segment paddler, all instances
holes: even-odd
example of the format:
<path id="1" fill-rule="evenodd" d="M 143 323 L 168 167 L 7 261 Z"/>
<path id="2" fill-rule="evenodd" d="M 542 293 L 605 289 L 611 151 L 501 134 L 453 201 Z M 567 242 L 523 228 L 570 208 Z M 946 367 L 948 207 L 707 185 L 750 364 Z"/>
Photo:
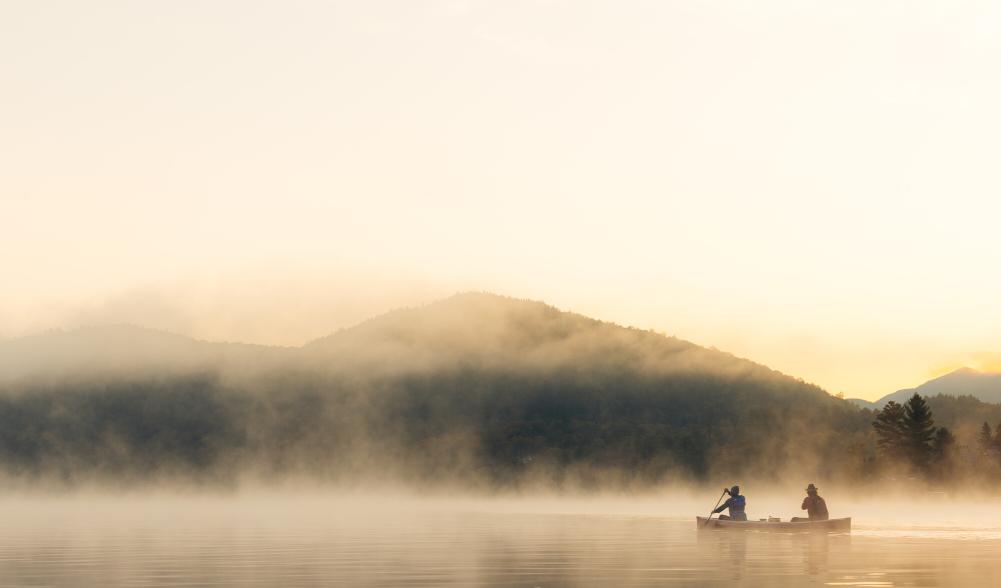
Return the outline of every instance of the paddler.
<path id="1" fill-rule="evenodd" d="M 745 511 L 746 501 L 745 497 L 739 493 L 739 486 L 735 485 L 728 489 L 724 489 L 723 492 L 730 495 L 728 499 L 712 512 L 719 513 L 725 509 L 729 509 L 729 515 L 720 515 L 719 520 L 725 520 L 746 521 L 747 519 Z"/>
<path id="2" fill-rule="evenodd" d="M 808 520 L 828 520 L 829 516 L 827 506 L 825 501 L 818 493 L 818 488 L 811 482 L 806 489 L 807 495 L 803 501 L 800 509 L 807 510 L 808 514 Z"/>

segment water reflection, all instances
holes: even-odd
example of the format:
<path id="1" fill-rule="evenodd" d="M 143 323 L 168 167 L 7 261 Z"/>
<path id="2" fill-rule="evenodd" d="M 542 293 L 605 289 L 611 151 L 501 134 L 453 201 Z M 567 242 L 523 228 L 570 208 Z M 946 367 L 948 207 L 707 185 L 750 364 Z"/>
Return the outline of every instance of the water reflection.
<path id="1" fill-rule="evenodd" d="M 330 586 L 469 586 L 646 586 L 655 585 L 704 586 L 730 585 L 759 586 L 996 586 L 1001 577 L 994 555 L 1001 543 L 993 539 L 968 540 L 963 533 L 948 537 L 884 537 L 871 535 L 781 534 L 756 532 L 696 531 L 694 521 L 639 516 L 524 514 L 479 511 L 360 509 L 345 503 L 290 505 L 145 505 L 140 500 L 126 508 L 91 508 L 84 500 L 66 505 L 36 505 L 24 509 L 9 501 L 0 508 L 0 583 L 4 586 Z"/>

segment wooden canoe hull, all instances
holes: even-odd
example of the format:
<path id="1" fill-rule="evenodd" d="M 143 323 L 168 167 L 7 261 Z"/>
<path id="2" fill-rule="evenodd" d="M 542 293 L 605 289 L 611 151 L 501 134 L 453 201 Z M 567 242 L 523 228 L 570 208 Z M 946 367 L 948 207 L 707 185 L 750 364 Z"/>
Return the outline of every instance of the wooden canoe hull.
<path id="1" fill-rule="evenodd" d="M 707 520 L 703 517 L 697 517 L 697 529 L 750 530 L 788 532 L 803 532 L 810 531 L 833 532 L 851 532 L 851 518 L 830 519 L 825 521 L 804 521 L 796 522 L 786 521 L 778 522 L 756 521 L 738 521 L 714 519 Z"/>

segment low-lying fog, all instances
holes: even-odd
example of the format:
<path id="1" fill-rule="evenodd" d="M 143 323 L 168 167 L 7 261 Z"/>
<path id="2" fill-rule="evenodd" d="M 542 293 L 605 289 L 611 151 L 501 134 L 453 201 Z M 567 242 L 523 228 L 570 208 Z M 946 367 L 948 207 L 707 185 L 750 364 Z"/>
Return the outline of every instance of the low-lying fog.
<path id="1" fill-rule="evenodd" d="M 280 585 L 506 585 L 510 586 L 795 584 L 866 585 L 992 585 L 1001 581 L 993 556 L 1001 547 L 1001 517 L 992 510 L 1001 469 L 996 432 L 1001 408 L 969 398 L 930 398 L 925 424 L 948 433 L 920 446 L 885 444 L 872 425 L 876 414 L 765 366 L 655 333 L 619 327 L 537 303 L 470 293 L 417 309 L 396 311 L 294 350 L 214 344 L 127 328 L 93 329 L 28 338 L 0 345 L 0 440 L 0 576 L 8 584 L 57 586 Z M 795 534 L 696 530 L 695 517 L 708 515 L 726 485 L 741 484 L 750 518 L 802 516 L 803 487 L 817 483 L 833 517 L 853 517 L 852 534 Z"/>
<path id="2" fill-rule="evenodd" d="M 444 585 L 572 586 L 577 585 L 805 585 L 897 586 L 995 585 L 1001 578 L 994 556 L 1001 545 L 1001 518 L 985 499 L 946 500 L 932 496 L 912 500 L 894 493 L 859 500 L 825 492 L 833 517 L 853 516 L 852 534 L 696 531 L 694 516 L 707 514 L 718 496 L 707 492 L 683 491 L 630 496 L 419 496 L 402 492 L 272 492 L 225 494 L 130 493 L 119 495 L 91 493 L 55 494 L 42 497 L 7 495 L 0 499 L 0 574 L 5 584 L 63 586 L 281 585 L 286 586 L 337 585 L 369 586 Z M 797 516 L 801 496 L 793 493 L 756 492 L 747 489 L 750 516 Z"/>
<path id="3" fill-rule="evenodd" d="M 118 494 L 99 492 L 59 493 L 40 496 L 10 494 L 0 497 L 0 511 L 5 513 L 4 520 L 50 516 L 66 520 L 79 516 L 158 521 L 208 520 L 214 517 L 238 515 L 254 522 L 280 521 L 293 522 L 331 513 L 340 518 L 368 519 L 412 513 L 426 514 L 469 513 L 642 517 L 693 522 L 696 516 L 707 516 L 719 497 L 719 492 L 691 490 L 637 495 L 562 495 L 553 493 L 499 496 L 417 494 L 404 491 L 370 491 L 269 491 L 226 493 L 154 492 L 129 492 Z M 919 497 L 908 497 L 905 493 L 889 490 L 866 499 L 823 492 L 832 518 L 852 517 L 854 531 L 860 529 L 913 530 L 998 531 L 997 538 L 1001 539 L 1001 513 L 992 506 L 997 497 L 949 497 L 932 493 Z M 741 489 L 747 497 L 747 512 L 750 519 L 777 517 L 787 520 L 793 516 L 806 516 L 799 508 L 805 494 L 772 490 L 757 494 L 751 489 Z"/>

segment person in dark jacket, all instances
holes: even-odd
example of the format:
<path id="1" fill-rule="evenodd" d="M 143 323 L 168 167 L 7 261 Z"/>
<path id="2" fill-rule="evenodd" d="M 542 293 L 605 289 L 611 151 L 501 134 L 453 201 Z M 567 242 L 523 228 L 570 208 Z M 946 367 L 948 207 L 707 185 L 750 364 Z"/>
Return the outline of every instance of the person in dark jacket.
<path id="1" fill-rule="evenodd" d="M 747 519 L 745 511 L 746 501 L 745 497 L 739 494 L 739 486 L 735 485 L 728 490 L 724 489 L 723 493 L 727 493 L 731 496 L 726 501 L 713 511 L 713 513 L 720 513 L 725 509 L 729 509 L 729 515 L 720 515 L 719 519 L 724 520 L 746 521 Z"/>
<path id="2" fill-rule="evenodd" d="M 806 489 L 807 495 L 803 501 L 800 509 L 807 510 L 808 514 L 808 520 L 828 520 L 829 516 L 827 506 L 825 501 L 818 493 L 818 488 L 811 482 Z M 799 516 L 792 520 L 803 520 Z"/>

